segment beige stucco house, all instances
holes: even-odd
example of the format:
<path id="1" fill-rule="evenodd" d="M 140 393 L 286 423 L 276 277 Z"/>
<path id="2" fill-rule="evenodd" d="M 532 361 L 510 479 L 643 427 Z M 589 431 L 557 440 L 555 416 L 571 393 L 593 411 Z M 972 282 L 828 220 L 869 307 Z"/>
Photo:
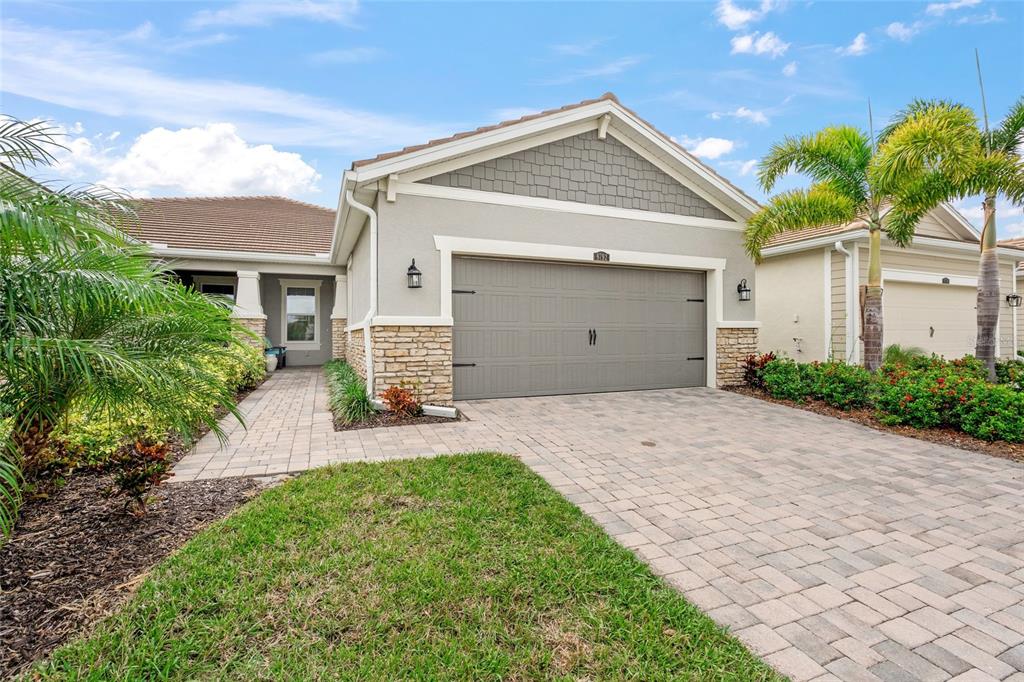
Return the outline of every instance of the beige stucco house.
<path id="1" fill-rule="evenodd" d="M 754 266 L 742 249 L 742 232 L 757 203 L 609 95 L 356 162 L 343 176 L 336 213 L 277 198 L 143 201 L 143 236 L 194 285 L 235 295 L 235 316 L 288 350 L 288 364 L 316 364 L 342 356 L 366 379 L 374 396 L 392 384 L 413 383 L 427 403 L 446 406 L 459 399 L 729 384 L 740 380 L 742 358 L 756 350 L 758 326 L 754 303 L 737 294 L 741 283 L 758 295 Z M 177 201 L 189 210 L 176 213 Z"/>
<path id="2" fill-rule="evenodd" d="M 779 235 L 763 250 L 764 260 L 758 267 L 757 317 L 763 322 L 759 344 L 762 352 L 773 351 L 803 361 L 839 359 L 854 363 L 862 359 L 860 289 L 866 284 L 868 260 L 868 232 L 858 227 L 839 225 Z M 883 274 L 884 345 L 914 346 L 951 358 L 975 353 L 976 308 L 979 235 L 973 226 L 950 206 L 941 205 L 920 220 L 912 245 L 904 249 L 883 240 L 882 262 Z M 1011 307 L 1005 297 L 1020 290 L 1020 280 L 1014 276 L 1016 266 L 1024 260 L 1024 245 L 1003 244 L 999 248 L 1002 300 L 997 344 L 1000 357 L 1011 357 L 1022 345 L 1022 308 Z"/>

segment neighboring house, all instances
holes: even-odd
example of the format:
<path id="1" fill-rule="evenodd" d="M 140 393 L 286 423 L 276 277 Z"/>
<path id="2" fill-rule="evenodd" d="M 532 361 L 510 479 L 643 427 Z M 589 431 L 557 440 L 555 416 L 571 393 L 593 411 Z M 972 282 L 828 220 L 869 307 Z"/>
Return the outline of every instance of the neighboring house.
<path id="1" fill-rule="evenodd" d="M 332 358 L 331 321 L 337 282 L 344 293 L 344 268 L 332 264 L 329 254 L 334 229 L 335 211 L 279 197 L 218 197 L 196 198 L 145 199 L 136 202 L 137 225 L 132 231 L 134 236 L 151 244 L 159 257 L 166 258 L 182 280 L 207 293 L 228 295 L 236 300 L 234 315 L 261 337 L 267 337 L 273 345 L 286 345 L 288 365 L 319 365 Z"/>
<path id="2" fill-rule="evenodd" d="M 742 235 L 746 220 L 758 204 L 621 104 L 612 94 L 360 161 L 344 174 L 331 261 L 346 266 L 348 289 L 347 324 L 336 320 L 335 337 L 346 334 L 348 362 L 368 379 L 375 392 L 404 381 L 417 383 L 426 401 L 444 405 L 462 399 L 714 385 L 740 381 L 742 356 L 757 349 L 754 303 L 738 301 L 737 288 L 743 279 L 756 293 L 754 265 L 744 253 Z M 414 261 L 423 283 L 412 289 L 407 274 Z"/>
<path id="3" fill-rule="evenodd" d="M 1016 322 L 1015 324 L 1017 343 L 1016 349 L 1020 355 L 1024 350 L 1024 304 L 1016 310 Z M 1024 255 L 1022 255 L 1018 264 L 1014 281 L 1015 287 L 1010 293 L 1019 295 L 1024 297 Z M 1001 241 L 1000 246 L 1016 249 L 1024 251 L 1024 237 Z"/>
<path id="4" fill-rule="evenodd" d="M 367 380 L 374 396 L 393 384 L 412 383 L 426 402 L 445 406 L 462 399 L 731 384 L 742 381 L 742 358 L 756 350 L 758 325 L 753 302 L 739 300 L 741 282 L 758 294 L 754 266 L 743 250 L 744 221 L 758 208 L 757 203 L 609 95 L 356 162 L 343 176 L 338 213 L 279 198 L 163 199 L 141 201 L 141 235 L 189 281 L 206 291 L 236 295 L 236 317 L 288 349 L 288 364 L 316 364 L 342 356 Z"/>
<path id="5" fill-rule="evenodd" d="M 868 230 L 841 225 L 781 234 L 763 250 L 764 259 L 757 269 L 758 284 L 757 315 L 762 322 L 760 350 L 778 352 L 801 361 L 840 359 L 853 363 L 862 361 L 860 290 L 866 285 L 868 262 Z M 912 244 L 904 249 L 883 240 L 883 345 L 915 346 L 951 358 L 975 353 L 979 234 L 972 225 L 950 206 L 940 205 L 920 221 Z M 1004 297 L 1017 289 L 1013 272 L 1024 257 L 1024 245 L 1003 244 L 999 246 L 1001 302 L 997 352 L 1001 357 L 1011 357 L 1024 341 L 1021 334 L 1021 308 L 1012 308 Z"/>

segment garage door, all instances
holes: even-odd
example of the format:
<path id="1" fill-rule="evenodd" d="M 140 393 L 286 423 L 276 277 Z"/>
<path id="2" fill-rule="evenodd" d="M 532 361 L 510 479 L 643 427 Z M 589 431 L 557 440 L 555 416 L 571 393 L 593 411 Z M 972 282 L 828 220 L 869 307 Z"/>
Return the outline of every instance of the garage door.
<path id="1" fill-rule="evenodd" d="M 948 358 L 956 358 L 975 352 L 976 326 L 976 289 L 972 287 L 900 282 L 886 282 L 883 293 L 884 316 L 883 320 L 884 345 L 897 344 L 904 346 L 916 346 Z"/>
<path id="2" fill-rule="evenodd" d="M 696 386 L 705 384 L 705 273 L 620 267 L 459 257 L 453 261 L 454 387 L 456 399 L 562 394 Z"/>

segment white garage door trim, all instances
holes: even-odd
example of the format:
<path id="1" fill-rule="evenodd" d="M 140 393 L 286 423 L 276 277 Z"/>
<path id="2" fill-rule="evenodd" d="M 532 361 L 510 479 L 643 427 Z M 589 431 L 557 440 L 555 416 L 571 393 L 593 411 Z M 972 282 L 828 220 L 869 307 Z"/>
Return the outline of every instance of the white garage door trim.
<path id="1" fill-rule="evenodd" d="M 724 299 L 723 275 L 727 259 L 657 253 L 602 249 L 598 247 L 582 247 L 462 237 L 434 235 L 435 246 L 441 252 L 440 293 L 440 319 L 452 319 L 452 255 L 494 256 L 558 261 L 594 263 L 594 252 L 605 251 L 610 254 L 610 264 L 627 265 L 705 271 L 707 284 L 706 327 L 707 332 L 706 351 L 706 385 L 715 388 L 717 363 L 716 350 L 717 328 L 722 327 L 757 326 L 756 322 L 727 322 L 723 321 Z"/>
<path id="2" fill-rule="evenodd" d="M 977 287 L 977 277 L 957 275 L 950 275 L 942 273 L 917 271 L 908 271 L 883 269 L 883 287 L 886 280 L 912 283 L 931 284 L 942 286 L 954 286 Z"/>

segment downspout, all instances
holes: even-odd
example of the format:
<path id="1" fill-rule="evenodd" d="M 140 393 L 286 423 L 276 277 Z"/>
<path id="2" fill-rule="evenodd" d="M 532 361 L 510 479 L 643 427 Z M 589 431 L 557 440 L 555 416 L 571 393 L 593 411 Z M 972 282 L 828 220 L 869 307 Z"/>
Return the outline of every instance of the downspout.
<path id="1" fill-rule="evenodd" d="M 856 311 L 853 295 L 857 288 L 854 276 L 852 253 L 846 249 L 842 241 L 836 241 L 833 248 L 845 257 L 845 278 L 846 284 L 845 288 L 846 316 L 846 363 L 851 362 L 854 356 L 854 351 L 856 347 L 855 333 Z"/>
<path id="2" fill-rule="evenodd" d="M 368 311 L 359 325 L 363 327 L 364 355 L 367 391 L 372 399 L 374 395 L 374 365 L 372 353 L 371 334 L 371 321 L 376 316 L 377 308 L 377 232 L 378 228 L 376 212 L 370 207 L 357 201 L 352 190 L 347 190 L 346 195 L 347 200 L 352 207 L 366 215 L 369 221 L 370 235 L 370 254 L 369 277 L 370 283 Z"/>

